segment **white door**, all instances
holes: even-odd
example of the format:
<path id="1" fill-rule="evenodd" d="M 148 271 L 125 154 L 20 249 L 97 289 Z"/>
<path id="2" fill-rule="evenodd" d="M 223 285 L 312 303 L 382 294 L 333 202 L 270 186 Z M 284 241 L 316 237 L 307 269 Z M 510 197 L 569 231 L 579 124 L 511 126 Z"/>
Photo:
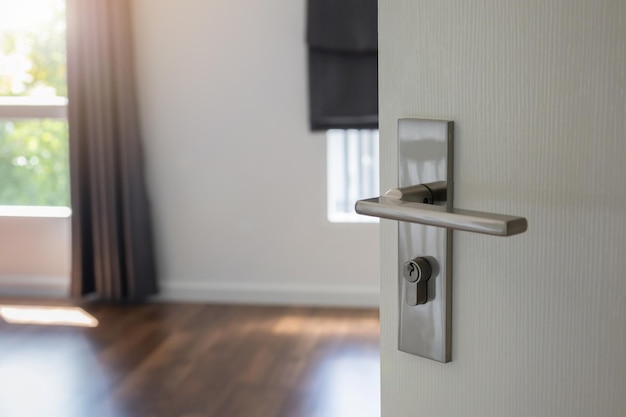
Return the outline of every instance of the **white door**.
<path id="1" fill-rule="evenodd" d="M 397 351 L 398 298 L 396 221 L 381 222 L 382 274 L 381 324 L 382 417 L 434 416 L 442 417 L 626 417 L 626 0 L 380 0 L 380 37 L 381 189 L 391 188 L 397 185 L 396 128 L 399 117 L 443 118 L 455 121 L 455 207 L 527 216 L 528 232 L 507 239 L 463 232 L 454 232 L 452 343 L 452 362 L 444 364 Z"/>

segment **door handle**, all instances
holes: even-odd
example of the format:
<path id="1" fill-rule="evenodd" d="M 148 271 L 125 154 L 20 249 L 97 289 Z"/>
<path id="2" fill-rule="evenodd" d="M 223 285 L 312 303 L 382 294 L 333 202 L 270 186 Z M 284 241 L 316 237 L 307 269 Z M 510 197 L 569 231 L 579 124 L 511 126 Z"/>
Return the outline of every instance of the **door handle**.
<path id="1" fill-rule="evenodd" d="M 440 181 L 431 183 L 391 189 L 382 196 L 357 201 L 355 207 L 357 213 L 364 215 L 420 224 L 498 236 L 510 236 L 522 233 L 527 230 L 527 220 L 523 217 L 445 207 L 447 191 L 446 182 Z"/>
<path id="2" fill-rule="evenodd" d="M 381 196 L 356 202 L 355 211 L 360 214 L 397 220 L 398 240 L 398 251 L 396 277 L 398 288 L 398 350 L 442 362 L 449 362 L 452 357 L 452 332 L 453 230 L 459 230 L 499 236 L 510 236 L 522 233 L 527 230 L 527 219 L 520 217 L 454 208 L 454 122 L 444 120 L 403 118 L 398 120 L 397 133 L 397 150 L 398 188 L 393 188 Z"/>

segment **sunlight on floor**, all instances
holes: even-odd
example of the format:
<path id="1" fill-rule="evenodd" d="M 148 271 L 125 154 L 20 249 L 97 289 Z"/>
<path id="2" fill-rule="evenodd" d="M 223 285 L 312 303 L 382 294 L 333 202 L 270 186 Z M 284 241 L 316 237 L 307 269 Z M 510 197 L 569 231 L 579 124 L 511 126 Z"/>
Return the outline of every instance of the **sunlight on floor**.
<path id="1" fill-rule="evenodd" d="M 310 317 L 303 315 L 286 315 L 277 322 L 258 323 L 263 326 L 271 325 L 271 331 L 276 334 L 291 335 L 310 333 L 321 335 L 340 334 L 367 334 L 378 333 L 379 323 L 378 319 L 373 317 L 357 319 L 357 321 L 342 325 L 337 322 L 337 317 Z"/>
<path id="2" fill-rule="evenodd" d="M 59 325 L 64 325 L 86 327 L 98 327 L 98 320 L 82 309 L 78 307 L 50 306 L 3 305 L 0 305 L 0 317 L 8 323 L 17 324 Z"/>
<path id="3" fill-rule="evenodd" d="M 322 382 L 318 397 L 315 406 L 318 415 L 327 416 L 345 416 L 380 417 L 380 363 L 378 353 L 372 353 L 358 352 L 353 356 L 349 354 L 324 359 L 320 367 L 316 370 L 318 381 Z"/>
<path id="4" fill-rule="evenodd" d="M 56 326 L 13 326 L 3 324 L 0 342 L 0 416 L 5 417 L 127 417 L 125 413 L 118 413 L 115 401 L 102 393 L 107 393 L 112 385 L 107 366 L 98 357 L 97 348 L 86 334 L 93 331 L 84 327 L 63 328 Z"/>

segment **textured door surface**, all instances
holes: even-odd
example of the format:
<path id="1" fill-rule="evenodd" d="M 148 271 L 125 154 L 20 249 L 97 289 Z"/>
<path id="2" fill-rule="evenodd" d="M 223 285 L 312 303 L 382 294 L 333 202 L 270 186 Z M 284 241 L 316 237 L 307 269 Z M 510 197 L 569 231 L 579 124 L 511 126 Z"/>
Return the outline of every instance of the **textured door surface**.
<path id="1" fill-rule="evenodd" d="M 445 417 L 626 417 L 626 2 L 622 0 L 477 0 L 380 0 L 381 189 L 388 189 L 397 185 L 396 134 L 397 119 L 404 117 L 440 118 L 455 121 L 455 207 L 527 216 L 529 225 L 527 233 L 506 239 L 462 232 L 454 232 L 452 343 L 452 362 L 446 365 L 397 351 L 398 293 L 397 270 L 397 223 L 383 219 L 381 229 L 382 417 L 430 416 Z"/>

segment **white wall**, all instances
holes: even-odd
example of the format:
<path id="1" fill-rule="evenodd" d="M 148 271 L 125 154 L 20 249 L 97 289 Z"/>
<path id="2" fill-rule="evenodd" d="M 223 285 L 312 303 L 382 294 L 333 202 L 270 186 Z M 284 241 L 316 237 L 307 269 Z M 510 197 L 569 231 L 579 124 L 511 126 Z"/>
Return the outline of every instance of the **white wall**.
<path id="1" fill-rule="evenodd" d="M 307 119 L 307 73 L 304 37 L 305 0 L 234 1 L 224 0 L 134 0 L 135 37 L 140 106 L 147 157 L 150 191 L 154 205 L 161 284 L 164 298 L 248 302 L 359 305 L 378 305 L 378 224 L 330 224 L 326 218 L 326 161 L 325 134 L 309 133 Z"/>
<path id="2" fill-rule="evenodd" d="M 0 296 L 29 296 L 63 297 L 69 294 L 70 254 L 70 223 L 69 210 L 61 207 L 55 208 L 36 207 L 30 208 L 0 207 Z"/>
<path id="3" fill-rule="evenodd" d="M 396 122 L 398 117 L 425 116 L 455 120 L 455 207 L 523 215 L 529 220 L 527 233 L 506 239 L 455 231 L 452 321 L 452 362 L 446 365 L 397 351 L 397 226 L 391 222 L 382 223 L 381 351 L 383 416 L 492 417 L 626 417 L 626 194 L 623 187 L 626 176 L 626 2 L 619 0 L 535 0 L 513 1 L 489 0 L 380 0 L 381 184 L 387 188 L 396 184 Z"/>

